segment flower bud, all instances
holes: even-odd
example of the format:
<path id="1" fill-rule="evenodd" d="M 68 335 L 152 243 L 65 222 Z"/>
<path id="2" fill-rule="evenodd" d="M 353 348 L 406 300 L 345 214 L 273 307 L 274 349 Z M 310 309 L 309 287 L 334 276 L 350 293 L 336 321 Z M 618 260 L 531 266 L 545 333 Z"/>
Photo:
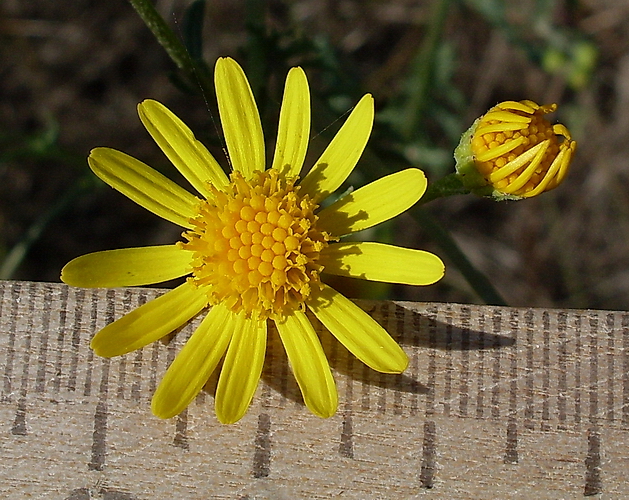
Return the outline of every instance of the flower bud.
<path id="1" fill-rule="evenodd" d="M 497 200 L 511 199 L 516 200 L 535 196 L 555 188 L 562 182 L 569 169 L 571 160 L 577 147 L 565 125 L 559 124 L 552 125 L 543 116 L 556 110 L 557 104 L 540 106 L 534 102 L 526 100 L 521 102 L 509 101 L 498 104 L 477 120 L 463 135 L 460 143 L 455 152 L 457 174 L 466 188 L 481 196 L 490 196 Z"/>

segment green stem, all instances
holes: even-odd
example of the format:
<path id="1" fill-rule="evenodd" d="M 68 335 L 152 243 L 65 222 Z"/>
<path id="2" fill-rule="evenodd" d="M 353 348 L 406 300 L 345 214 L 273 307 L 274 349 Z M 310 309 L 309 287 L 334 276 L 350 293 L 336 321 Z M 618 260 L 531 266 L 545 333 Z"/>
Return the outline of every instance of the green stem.
<path id="1" fill-rule="evenodd" d="M 439 198 L 449 197 L 454 195 L 469 194 L 470 190 L 464 186 L 459 177 L 455 172 L 442 178 L 435 182 L 429 184 L 424 194 L 417 204 L 422 205 Z"/>
<path id="2" fill-rule="evenodd" d="M 190 56 L 185 46 L 175 34 L 162 17 L 157 11 L 151 0 L 128 0 L 141 18 L 165 50 L 170 58 L 176 65 L 181 70 L 185 73 L 189 81 L 199 83 L 205 96 L 212 95 L 211 88 L 211 84 L 205 77 L 205 71 L 198 67 Z"/>
<path id="3" fill-rule="evenodd" d="M 187 51 L 183 44 L 175 35 L 157 11 L 151 0 L 129 0 L 136 11 L 166 51 L 175 64 L 181 69 L 188 72 L 195 70 L 191 65 L 191 61 Z"/>

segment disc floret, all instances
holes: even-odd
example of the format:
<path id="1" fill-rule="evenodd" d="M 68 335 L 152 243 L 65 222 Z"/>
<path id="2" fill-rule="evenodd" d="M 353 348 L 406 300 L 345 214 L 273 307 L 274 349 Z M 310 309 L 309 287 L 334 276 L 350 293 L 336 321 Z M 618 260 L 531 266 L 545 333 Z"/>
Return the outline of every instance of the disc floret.
<path id="1" fill-rule="evenodd" d="M 210 185 L 212 196 L 200 203 L 197 216 L 191 221 L 195 228 L 183 234 L 187 241 L 183 247 L 194 252 L 191 282 L 206 289 L 209 303 L 216 304 L 222 302 L 234 312 L 244 312 L 247 317 L 278 319 L 298 308 L 303 309 L 305 299 L 321 284 L 319 275 L 322 269 L 317 263 L 320 253 L 330 239 L 329 235 L 316 227 L 317 217 L 314 213 L 318 206 L 308 195 L 299 196 L 299 187 L 295 185 L 297 178 L 286 178 L 273 168 L 263 172 L 257 171 L 249 181 L 239 172 L 232 173 L 230 184 L 222 191 Z"/>

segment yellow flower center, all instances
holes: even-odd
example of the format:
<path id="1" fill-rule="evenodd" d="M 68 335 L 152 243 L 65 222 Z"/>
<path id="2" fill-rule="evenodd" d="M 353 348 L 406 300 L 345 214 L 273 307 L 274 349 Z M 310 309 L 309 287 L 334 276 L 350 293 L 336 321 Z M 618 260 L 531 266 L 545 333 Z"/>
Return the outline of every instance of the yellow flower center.
<path id="1" fill-rule="evenodd" d="M 192 221 L 195 227 L 183 235 L 188 240 L 183 247 L 194 252 L 192 282 L 206 289 L 209 303 L 213 305 L 222 302 L 235 312 L 244 312 L 247 317 L 266 318 L 279 318 L 293 310 L 304 307 L 304 302 L 313 290 L 320 286 L 319 274 L 322 268 L 317 262 L 320 253 L 330 238 L 327 233 L 317 229 L 315 211 L 318 206 L 308 195 L 300 196 L 295 183 L 297 178 L 284 178 L 275 168 L 262 172 L 256 171 L 248 181 L 238 171 L 232 174 L 230 183 L 223 191 L 210 186 L 213 196 L 201 202 L 197 215 Z"/>
<path id="2" fill-rule="evenodd" d="M 471 146 L 477 169 L 493 187 L 504 193 L 526 197 L 533 196 L 555 187 L 563 180 L 576 146 L 565 126 L 558 124 L 553 126 L 543 116 L 556 110 L 556 104 L 540 106 L 531 101 L 518 102 L 508 101 L 495 106 L 479 120 L 471 142 Z"/>

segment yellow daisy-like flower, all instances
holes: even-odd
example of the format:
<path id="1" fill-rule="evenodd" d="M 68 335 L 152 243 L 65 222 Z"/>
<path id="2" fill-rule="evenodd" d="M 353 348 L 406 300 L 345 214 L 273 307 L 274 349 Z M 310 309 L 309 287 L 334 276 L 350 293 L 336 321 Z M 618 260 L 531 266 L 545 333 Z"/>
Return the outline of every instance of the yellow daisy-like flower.
<path id="1" fill-rule="evenodd" d="M 558 109 L 556 104 L 541 106 L 532 101 L 526 100 L 521 102 L 509 101 L 498 104 L 477 120 L 463 136 L 460 144 L 455 153 L 458 173 L 465 186 L 480 195 L 489 195 L 499 199 L 518 199 L 532 197 L 557 187 L 563 180 L 568 172 L 571 160 L 577 147 L 565 125 L 559 124 L 551 125 L 543 116 Z"/>
<path id="2" fill-rule="evenodd" d="M 199 193 L 198 198 L 138 160 L 118 151 L 106 148 L 93 149 L 88 159 L 90 167 L 102 180 L 152 212 L 185 228 L 184 241 L 171 245 L 103 251 L 78 257 L 64 267 L 61 278 L 67 284 L 85 287 L 111 287 L 148 285 L 191 274 L 185 283 L 120 318 L 97 333 L 90 344 L 98 355 L 109 357 L 125 354 L 166 336 L 209 306 L 209 312 L 169 367 L 153 397 L 152 410 L 157 417 L 168 418 L 182 412 L 197 395 L 219 363 L 224 358 L 215 396 L 215 412 L 222 423 L 235 423 L 246 413 L 258 384 L 264 362 L 268 322 L 274 322 L 308 409 L 322 418 L 335 414 L 338 398 L 335 383 L 319 339 L 305 311 L 309 310 L 348 350 L 373 369 L 387 373 L 403 372 L 409 362 L 405 353 L 376 321 L 338 292 L 321 282 L 322 273 L 397 283 L 424 285 L 440 280 L 445 270 L 440 259 L 431 253 L 376 243 L 339 242 L 341 236 L 374 226 L 401 213 L 417 202 L 427 187 L 423 172 L 413 168 L 389 175 L 347 195 L 323 209 L 318 204 L 341 186 L 360 158 L 372 129 L 374 111 L 372 95 L 365 95 L 307 175 L 298 183 L 308 144 L 310 129 L 310 97 L 306 76 L 299 67 L 289 70 L 281 109 L 277 142 L 271 167 L 265 170 L 265 146 L 259 114 L 246 76 L 236 61 L 222 57 L 216 64 L 215 81 L 219 110 L 232 171 L 229 177 L 184 123 L 158 101 L 146 100 L 138 106 L 141 121 L 168 158 Z"/>

